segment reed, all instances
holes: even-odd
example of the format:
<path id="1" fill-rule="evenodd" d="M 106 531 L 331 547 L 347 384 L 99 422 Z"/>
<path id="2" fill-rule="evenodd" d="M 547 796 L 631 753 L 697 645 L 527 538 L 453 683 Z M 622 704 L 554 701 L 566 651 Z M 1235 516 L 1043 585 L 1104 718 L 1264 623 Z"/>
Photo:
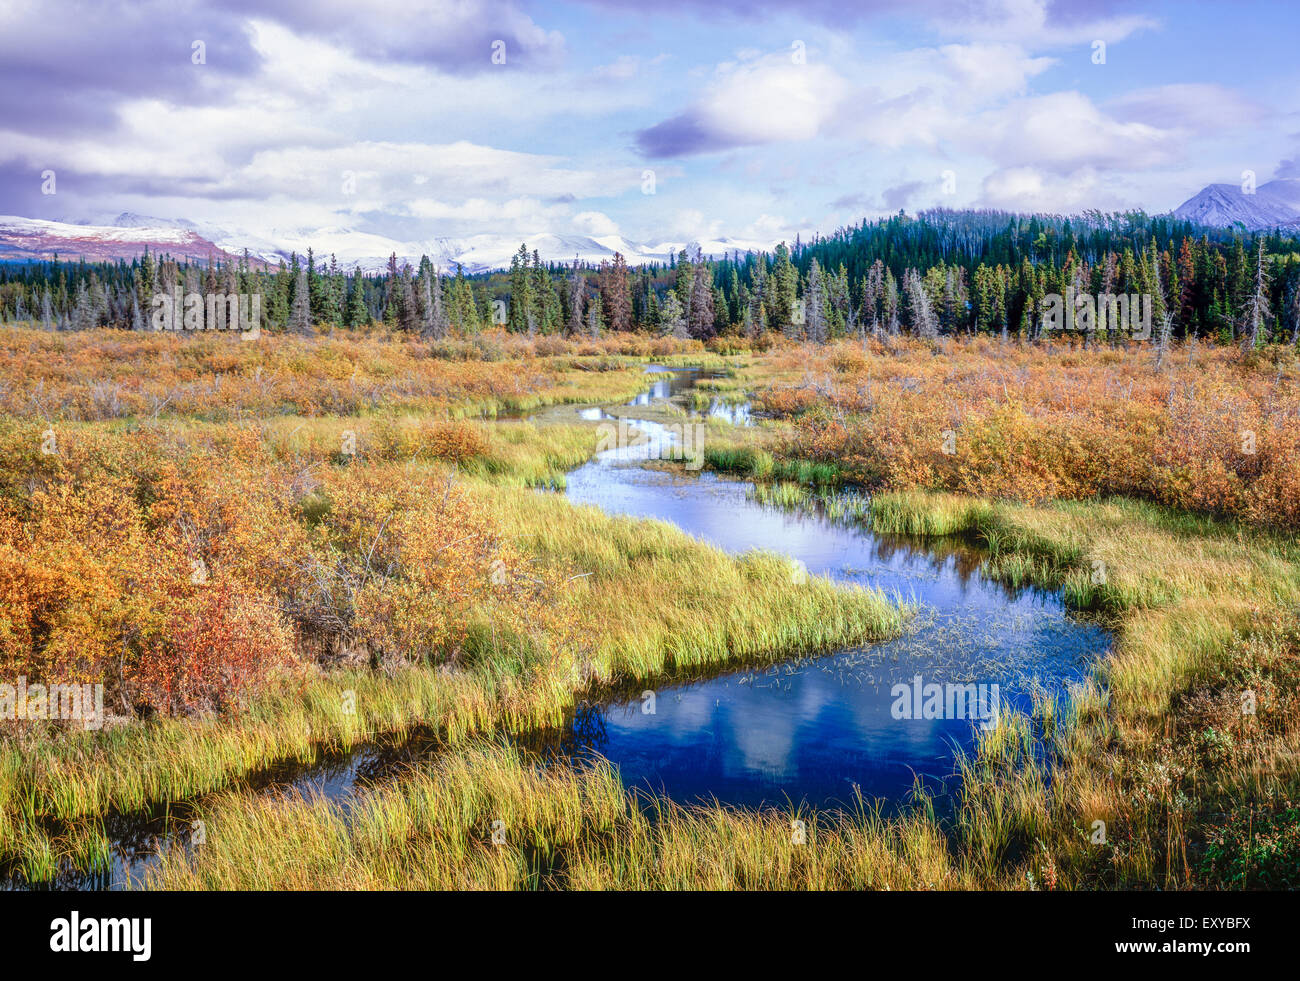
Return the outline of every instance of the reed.
<path id="1" fill-rule="evenodd" d="M 227 346 L 213 339 L 54 337 L 19 330 L 5 336 L 1 495 L 20 521 L 35 487 L 111 485 L 143 460 L 151 472 L 174 458 L 206 460 L 204 488 L 236 470 L 268 517 L 229 536 L 288 552 L 329 526 L 345 490 L 418 508 L 399 493 L 454 473 L 473 515 L 490 515 L 520 576 L 555 585 L 537 630 L 485 599 L 464 609 L 454 657 L 278 674 L 237 713 L 137 722 L 94 733 L 22 730 L 0 738 L 0 855 L 38 882 L 69 864 L 98 869 L 108 857 L 103 817 L 196 798 L 210 828 L 205 847 L 169 853 L 150 884 L 184 888 L 1153 888 L 1294 884 L 1300 775 L 1300 543 L 1261 526 L 1288 527 L 1296 509 L 1284 414 L 1294 409 L 1281 365 L 1274 380 L 1218 351 L 1166 378 L 1113 352 L 989 350 L 983 342 L 954 346 L 951 362 L 909 345 L 866 357 L 791 348 L 728 357 L 694 343 L 529 341 L 490 336 L 434 347 L 403 338 L 290 339 Z M 1069 696 L 1038 699 L 1031 714 L 1005 713 L 959 762 L 962 791 L 955 818 L 941 824 L 923 796 L 888 820 L 868 801 L 846 816 L 786 809 L 760 812 L 634 800 L 609 768 L 541 767 L 495 738 L 559 722 L 579 697 L 857 643 L 905 630 L 910 608 L 878 594 L 795 580 L 780 555 L 726 556 L 661 523 L 617 518 L 526 488 L 553 486 L 594 448 L 593 426 L 564 419 L 482 421 L 551 405 L 624 401 L 645 386 L 640 366 L 649 358 L 728 370 L 714 391 L 752 391 L 777 418 L 749 428 L 709 425 L 705 464 L 756 481 L 756 499 L 866 522 L 878 533 L 965 537 L 986 548 L 985 572 L 1006 582 L 1052 588 L 1114 629 L 1115 646 Z M 249 792 L 240 785 L 271 765 L 419 729 L 435 731 L 447 746 L 439 761 L 341 804 Z M 1261 478 L 1237 459 L 1233 411 L 1195 428 L 1184 383 L 1210 381 L 1261 430 Z M 85 379 L 120 380 L 144 363 L 150 375 L 109 406 Z M 48 418 L 73 454 L 51 461 L 34 450 Z M 955 459 L 937 449 L 955 406 L 967 414 Z M 1134 403 L 1111 413 L 1119 371 L 1136 377 Z M 843 488 L 849 477 L 880 488 L 868 502 Z M 260 550 L 249 568 L 281 570 Z M 1050 408 L 1044 417 L 1024 412 L 1024 398 Z M 790 822 L 803 820 L 807 843 L 798 844 Z M 349 430 L 358 449 L 340 452 Z"/>
<path id="2" fill-rule="evenodd" d="M 45 822 L 72 825 L 113 812 L 136 812 L 158 803 L 201 796 L 281 761 L 313 761 L 323 750 L 350 748 L 363 740 L 408 732 L 416 727 L 433 730 L 451 742 L 494 730 L 519 731 L 558 724 L 577 698 L 608 685 L 656 681 L 721 665 L 768 661 L 894 635 L 902 629 L 909 609 L 874 591 L 841 588 L 816 576 L 795 587 L 789 564 L 779 556 L 755 553 L 733 558 L 661 522 L 643 522 L 570 505 L 564 498 L 466 480 L 467 493 L 492 507 L 521 555 L 541 569 L 574 570 L 563 594 L 554 597 L 563 629 L 541 650 L 494 640 L 453 670 L 415 663 L 390 672 L 347 670 L 283 679 L 255 698 L 242 714 L 203 720 L 172 718 L 92 733 L 29 734 L 25 743 L 0 754 L 0 797 L 24 802 L 25 811 L 0 826 L 0 857 L 21 855 L 27 876 L 40 878 L 46 870 L 42 854 L 23 844 L 24 835 L 43 840 Z M 476 614 L 488 625 L 494 616 L 487 607 Z"/>
<path id="3" fill-rule="evenodd" d="M 821 815 L 796 809 L 749 812 L 716 807 L 684 808 L 659 799 L 646 805 L 626 794 L 614 769 L 603 763 L 576 770 L 565 766 L 542 767 L 507 746 L 477 743 L 363 795 L 349 806 L 299 798 L 224 796 L 203 811 L 209 843 L 192 851 L 170 850 L 145 883 L 152 888 L 183 889 L 458 889 L 462 888 L 671 889 L 777 889 L 892 888 L 923 881 L 932 888 L 963 888 L 974 881 L 952 866 L 941 829 L 923 816 L 892 822 L 863 802 L 847 815 Z"/>

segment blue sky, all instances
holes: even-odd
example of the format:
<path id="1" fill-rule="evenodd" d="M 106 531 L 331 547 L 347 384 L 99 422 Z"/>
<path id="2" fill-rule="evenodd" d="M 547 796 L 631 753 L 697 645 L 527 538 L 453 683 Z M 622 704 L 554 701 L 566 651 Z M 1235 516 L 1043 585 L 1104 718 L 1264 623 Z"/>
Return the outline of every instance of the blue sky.
<path id="1" fill-rule="evenodd" d="M 73 220 L 129 212 L 210 222 L 273 238 L 291 229 L 349 228 L 407 242 L 484 235 L 583 234 L 644 242 L 730 239 L 763 245 L 904 208 L 910 212 L 934 205 L 1076 212 L 1087 208 L 1168 210 L 1209 182 L 1300 175 L 1300 115 L 1294 46 L 1300 14 L 1290 3 L 1160 4 L 1023 0 L 769 3 L 765 0 L 545 3 L 460 0 L 270 2 L 89 4 L 8 0 L 0 9 L 0 213 Z M 58 194 L 40 194 L 42 171 L 58 173 Z M 504 41 L 505 64 L 493 63 L 493 41 Z M 1106 42 L 1104 65 L 1093 61 L 1096 41 Z"/>

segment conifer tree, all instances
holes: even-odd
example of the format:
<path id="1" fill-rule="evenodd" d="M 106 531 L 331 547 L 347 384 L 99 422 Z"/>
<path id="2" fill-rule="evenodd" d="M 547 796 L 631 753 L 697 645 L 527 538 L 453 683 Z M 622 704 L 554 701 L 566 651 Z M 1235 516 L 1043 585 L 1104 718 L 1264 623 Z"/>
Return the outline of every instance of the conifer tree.
<path id="1" fill-rule="evenodd" d="M 512 257 L 510 272 L 510 304 L 508 324 L 510 330 L 519 333 L 535 334 L 537 321 L 533 293 L 532 275 L 527 244 L 521 244 L 519 251 Z"/>
<path id="2" fill-rule="evenodd" d="M 423 334 L 427 339 L 442 340 L 448 335 L 449 321 L 443 296 L 442 278 L 436 270 L 430 269 L 428 275 L 424 278 L 425 302 L 425 315 Z"/>
<path id="3" fill-rule="evenodd" d="M 703 340 L 712 337 L 715 331 L 715 318 L 711 271 L 707 262 L 697 254 L 691 264 L 693 271 L 693 281 L 690 294 L 690 304 L 688 310 L 688 326 L 690 337 Z"/>
<path id="4" fill-rule="evenodd" d="M 683 339 L 688 338 L 686 316 L 676 289 L 669 289 L 660 311 L 659 322 L 660 333 L 665 336 Z"/>
<path id="5" fill-rule="evenodd" d="M 809 268 L 807 288 L 805 292 L 805 322 L 803 326 L 803 335 L 808 340 L 815 343 L 824 343 L 826 339 L 826 319 L 825 315 L 826 291 L 823 274 L 817 259 L 813 258 Z"/>
<path id="6" fill-rule="evenodd" d="M 364 275 L 358 266 L 353 277 L 353 287 L 349 297 L 345 319 L 346 324 L 350 327 L 368 327 L 371 323 L 370 313 L 366 303 L 364 292 Z"/>
<path id="7" fill-rule="evenodd" d="M 1244 351 L 1249 352 L 1254 351 L 1265 333 L 1266 321 L 1270 314 L 1269 305 L 1269 273 L 1265 261 L 1264 240 L 1261 236 L 1258 242 L 1254 283 L 1254 287 L 1247 302 L 1244 317 L 1242 346 Z"/>
<path id="8" fill-rule="evenodd" d="M 313 333 L 307 268 L 299 266 L 289 317 L 288 327 L 291 332 L 308 337 Z"/>
<path id="9" fill-rule="evenodd" d="M 569 315 L 567 331 L 570 336 L 577 336 L 583 332 L 586 291 L 585 280 L 581 274 L 578 259 L 576 255 L 574 261 L 568 283 Z"/>

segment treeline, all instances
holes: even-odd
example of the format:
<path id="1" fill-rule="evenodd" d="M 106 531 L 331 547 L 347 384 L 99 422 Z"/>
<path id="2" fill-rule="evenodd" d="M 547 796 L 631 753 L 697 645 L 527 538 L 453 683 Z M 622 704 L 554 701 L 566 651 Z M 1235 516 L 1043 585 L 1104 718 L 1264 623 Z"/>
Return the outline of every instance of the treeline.
<path id="1" fill-rule="evenodd" d="M 261 295 L 261 329 L 307 332 L 322 324 L 361 328 L 383 321 L 409 330 L 474 333 L 490 323 L 493 309 L 486 282 L 473 283 L 460 270 L 452 278 L 437 274 L 426 256 L 417 271 L 390 259 L 388 275 L 345 271 L 332 256 L 328 263 L 319 263 L 310 249 L 306 258 L 295 255 L 274 270 L 245 256 L 233 261 L 214 258 L 205 264 L 146 254 L 131 261 L 89 263 L 58 261 L 0 264 L 0 322 L 31 322 L 50 330 L 78 330 L 102 327 L 142 330 L 153 329 L 154 296 L 174 294 L 178 287 L 183 294 Z"/>
<path id="2" fill-rule="evenodd" d="M 495 324 L 528 335 L 597 335 L 606 330 L 643 330 L 670 336 L 706 339 L 723 333 L 756 336 L 769 332 L 819 342 L 845 336 L 996 334 L 1034 337 L 1043 330 L 1044 299 L 1054 294 L 1150 294 L 1154 320 L 1165 338 L 1195 336 L 1251 344 L 1268 340 L 1296 342 L 1300 335 L 1300 243 L 1290 234 L 1248 235 L 1135 212 L 1070 217 L 938 210 L 869 221 L 767 253 L 706 257 L 694 246 L 663 262 L 630 268 L 620 254 L 601 264 L 546 261 L 522 244 L 508 271 L 480 275 L 444 274 L 425 255 L 415 268 L 392 255 L 385 273 L 368 274 L 296 255 L 273 270 L 244 258 L 193 264 L 147 254 L 129 263 L 40 262 L 0 266 L 0 322 L 32 321 L 53 330 L 107 326 L 149 330 L 153 295 L 161 292 L 262 294 L 262 328 L 309 333 L 318 325 L 361 327 L 380 323 L 433 338 L 471 334 Z"/>

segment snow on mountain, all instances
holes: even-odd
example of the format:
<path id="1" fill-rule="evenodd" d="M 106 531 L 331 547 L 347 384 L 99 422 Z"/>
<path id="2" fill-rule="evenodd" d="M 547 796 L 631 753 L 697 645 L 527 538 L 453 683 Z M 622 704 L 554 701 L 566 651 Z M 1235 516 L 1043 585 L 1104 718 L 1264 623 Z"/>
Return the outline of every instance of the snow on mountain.
<path id="1" fill-rule="evenodd" d="M 1271 229 L 1281 226 L 1288 226 L 1300 220 L 1300 179 L 1277 179 L 1258 186 L 1253 194 L 1246 193 L 1241 186 L 1233 184 L 1210 184 L 1173 211 L 1176 217 L 1215 227 L 1241 226 L 1249 230 Z"/>
<path id="2" fill-rule="evenodd" d="M 546 261 L 599 264 L 620 252 L 631 266 L 652 262 L 665 262 L 688 247 L 687 243 L 671 241 L 652 243 L 631 241 L 619 234 L 595 235 L 557 233 L 543 230 L 523 235 L 486 234 L 407 241 L 349 227 L 248 229 L 124 212 L 68 222 L 0 216 L 0 259 L 49 258 L 56 254 L 71 259 L 130 259 L 147 249 L 202 261 L 215 254 L 237 257 L 247 250 L 251 258 L 274 265 L 311 249 L 319 262 L 328 263 L 331 254 L 344 269 L 359 267 L 368 272 L 384 271 L 390 254 L 414 265 L 425 254 L 442 270 L 453 273 L 458 265 L 471 274 L 508 268 L 522 241 Z M 1284 228 L 1300 232 L 1300 179 L 1277 179 L 1259 186 L 1251 195 L 1235 184 L 1210 184 L 1174 210 L 1174 216 L 1215 227 L 1243 227 L 1250 230 Z M 775 242 L 718 238 L 697 243 L 706 256 L 718 258 L 735 253 L 770 251 Z"/>
<path id="3" fill-rule="evenodd" d="M 134 258 L 147 250 L 202 260 L 221 251 L 214 243 L 188 228 L 178 226 L 86 225 L 0 215 L 0 259 L 50 259 L 56 254 L 66 259 L 110 260 Z"/>
<path id="4" fill-rule="evenodd" d="M 612 259 L 616 251 L 624 251 L 615 245 L 606 244 L 598 239 L 582 235 L 559 235 L 552 233 L 540 233 L 516 239 L 493 235 L 471 236 L 456 244 L 448 258 L 452 263 L 460 262 L 469 271 L 479 271 L 509 267 L 511 257 L 517 253 L 521 244 L 526 244 L 530 253 L 535 250 L 546 261 L 570 262 L 576 257 L 585 262 L 597 263 Z M 623 253 L 628 262 L 634 264 L 647 259 L 614 235 L 613 238 L 628 249 Z"/>
<path id="5" fill-rule="evenodd" d="M 197 227 L 194 223 L 184 219 L 166 219 L 129 212 L 121 212 L 109 223 L 118 228 L 158 228 L 167 227 L 197 231 Z M 89 220 L 77 224 L 88 225 L 100 224 L 100 222 Z"/>
<path id="6" fill-rule="evenodd" d="M 457 238 L 437 237 L 416 241 L 404 241 L 346 227 L 272 229 L 260 234 L 241 228 L 229 228 L 181 219 L 165 219 L 125 211 L 112 218 L 102 217 L 74 223 L 0 216 L 0 258 L 51 258 L 56 252 L 65 258 L 110 259 L 134 257 L 145 250 L 204 260 L 212 253 L 239 257 L 246 249 L 252 258 L 274 265 L 311 249 L 319 262 L 328 262 L 331 255 L 347 270 L 358 266 L 369 272 L 385 270 L 391 253 L 414 265 L 423 254 L 448 273 L 460 265 L 469 274 L 508 268 L 522 241 L 546 261 L 599 263 L 621 253 L 629 265 L 666 261 L 687 247 L 686 243 L 664 242 L 653 245 L 632 242 L 617 234 L 597 236 L 540 232 L 519 236 L 484 234 Z M 700 243 L 703 253 L 717 258 L 732 253 L 770 249 L 773 243 L 743 242 L 724 238 Z"/>
<path id="7" fill-rule="evenodd" d="M 282 258 L 288 260 L 293 253 L 304 257 L 310 247 L 318 262 L 327 262 L 332 254 L 343 268 L 350 269 L 358 265 L 365 271 L 377 271 L 386 268 L 389 255 L 395 252 L 402 259 L 412 258 L 407 244 L 380 235 L 338 227 L 327 227 L 316 229 L 270 229 L 264 237 L 253 236 L 241 230 L 227 232 L 217 239 L 234 252 L 246 248 L 270 262 L 277 262 Z M 417 262 L 421 252 L 416 252 L 412 260 Z"/>

